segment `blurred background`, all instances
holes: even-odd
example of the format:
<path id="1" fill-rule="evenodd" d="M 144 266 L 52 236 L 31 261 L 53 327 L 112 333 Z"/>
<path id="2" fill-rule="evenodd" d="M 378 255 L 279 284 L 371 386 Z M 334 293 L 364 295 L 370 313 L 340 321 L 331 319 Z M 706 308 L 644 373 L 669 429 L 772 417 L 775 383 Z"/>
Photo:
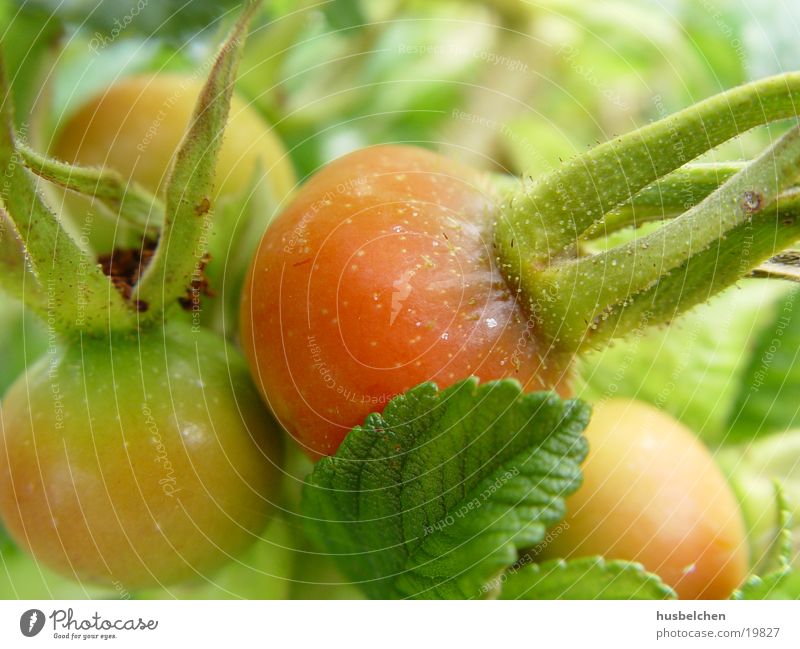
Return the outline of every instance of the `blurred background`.
<path id="1" fill-rule="evenodd" d="M 241 67 L 238 92 L 283 143 L 299 183 L 328 161 L 357 148 L 379 143 L 406 142 L 429 147 L 484 169 L 518 177 L 545 174 L 576 153 L 743 82 L 793 69 L 800 57 L 800 4 L 791 0 L 552 0 L 546 1 L 332 0 L 320 2 L 268 0 L 255 24 Z M 602 353 L 584 359 L 579 394 L 593 400 L 625 395 L 651 402 L 689 425 L 715 452 L 744 505 L 756 559 L 770 541 L 775 525 L 773 478 L 779 478 L 792 502 L 800 504 L 800 292 L 784 281 L 747 279 L 666 329 L 642 331 Z M 148 0 L 8 0 L 0 5 L 0 27 L 20 122 L 32 142 L 42 150 L 51 151 L 71 119 L 87 100 L 124 78 L 139 74 L 176 72 L 202 78 L 206 64 L 239 6 L 234 0 L 171 2 Z M 152 593 L 101 591 L 57 577 L 36 565 L 0 532 L 0 597 L 357 597 L 324 558 L 301 546 L 287 521 L 276 520 L 248 555 L 204 583 Z M 0 395 L 47 346 L 47 333 L 9 297 L 0 297 Z M 704 160 L 746 160 L 760 152 L 783 126 L 755 130 L 705 156 Z M 308 471 L 304 459 L 295 457 L 295 476 Z M 288 499 L 296 497 L 297 480 L 287 485 Z"/>

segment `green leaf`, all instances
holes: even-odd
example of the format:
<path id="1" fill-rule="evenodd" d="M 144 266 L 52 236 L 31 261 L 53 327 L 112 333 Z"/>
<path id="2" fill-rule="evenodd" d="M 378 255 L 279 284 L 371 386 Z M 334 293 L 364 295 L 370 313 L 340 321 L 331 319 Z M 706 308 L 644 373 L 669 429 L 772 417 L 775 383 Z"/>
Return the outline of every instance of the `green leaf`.
<path id="1" fill-rule="evenodd" d="M 497 579 L 501 587 L 500 599 L 599 599 L 608 600 L 631 599 L 677 599 L 676 593 L 657 576 L 647 572 L 641 564 L 619 560 L 607 561 L 601 557 L 586 557 L 568 561 L 557 559 L 540 564 L 532 563 L 508 570 Z"/>
<path id="2" fill-rule="evenodd" d="M 334 30 L 347 30 L 359 27 L 365 24 L 367 20 L 362 9 L 359 0 L 332 0 L 322 5 L 322 10 L 330 27 Z"/>
<path id="3" fill-rule="evenodd" d="M 795 567 L 800 567 L 796 550 L 789 545 L 790 541 L 795 545 L 800 537 L 800 529 L 797 525 L 800 499 L 800 429 L 767 436 L 741 445 L 723 447 L 716 454 L 716 460 L 725 473 L 738 499 L 746 522 L 751 553 L 756 571 L 761 573 L 784 565 L 783 558 L 788 554 L 788 559 L 793 562 Z M 780 484 L 780 496 L 776 500 L 776 483 Z"/>
<path id="4" fill-rule="evenodd" d="M 13 543 L 10 538 L 6 530 L 3 526 L 0 520 L 0 555 L 8 551 L 13 547 Z"/>
<path id="5" fill-rule="evenodd" d="M 733 594 L 732 599 L 739 600 L 762 600 L 766 599 L 777 600 L 787 600 L 800 599 L 800 572 L 788 569 L 772 573 L 762 578 L 757 576 L 752 577 L 738 590 Z"/>
<path id="6" fill-rule="evenodd" d="M 516 381 L 508 380 L 479 384 L 473 377 L 440 392 L 435 385 L 427 382 L 392 400 L 382 414 L 370 414 L 363 425 L 351 431 L 335 456 L 319 460 L 304 490 L 303 510 L 311 536 L 337 559 L 340 569 L 371 597 L 480 598 L 484 584 L 518 559 L 518 552 L 542 542 L 547 529 L 565 515 L 564 498 L 575 491 L 581 482 L 579 466 L 588 451 L 582 433 L 589 420 L 589 407 L 576 399 L 565 401 L 550 392 L 524 394 Z"/>
<path id="7" fill-rule="evenodd" d="M 57 53 L 57 47 L 63 32 L 63 25 L 47 11 L 30 7 L 29 3 L 23 4 L 24 11 L 18 11 L 10 6 L 10 3 L 2 3 L 0 10 L 0 30 L 13 99 L 18 128 L 26 125 L 34 131 L 39 115 L 32 112 L 37 102 L 41 103 L 41 97 L 51 62 Z"/>
<path id="8" fill-rule="evenodd" d="M 765 568 L 776 567 L 763 577 L 752 575 L 739 590 L 734 592 L 732 599 L 800 599 L 800 574 L 791 568 L 794 551 L 793 532 L 793 514 L 791 505 L 780 482 L 776 479 L 774 483 L 777 517 L 777 530 L 764 560 Z"/>
<path id="9" fill-rule="evenodd" d="M 79 330 L 88 332 L 107 331 L 109 327 L 122 328 L 131 325 L 132 313 L 91 256 L 65 230 L 57 217 L 44 200 L 33 177 L 21 163 L 17 149 L 17 134 L 14 129 L 13 104 L 4 67 L 4 57 L 0 52 L 0 164 L 4 177 L 0 198 L 6 209 L 8 217 L 25 248 L 27 262 L 43 290 L 53 290 L 60 300 L 52 321 L 55 327 L 64 332 Z M 37 307 L 34 300 L 30 306 Z"/>
<path id="10" fill-rule="evenodd" d="M 734 442 L 751 440 L 760 436 L 790 429 L 800 424 L 800 404 L 792 395 L 800 381 L 800 288 L 794 288 L 778 305 L 770 322 L 765 325 L 758 336 L 756 345 L 740 386 L 729 421 L 730 440 Z"/>
<path id="11" fill-rule="evenodd" d="M 793 523 L 792 506 L 779 480 L 775 479 L 774 484 L 777 513 L 777 530 L 773 544 L 768 555 L 768 567 L 773 567 L 777 571 L 783 571 L 790 568 L 794 552 L 792 531 Z"/>
<path id="12" fill-rule="evenodd" d="M 182 46 L 189 39 L 204 32 L 210 32 L 219 25 L 219 21 L 241 5 L 243 0 L 196 0 L 176 2 L 158 2 L 144 0 L 16 0 L 15 4 L 19 4 L 23 15 L 35 12 L 44 12 L 57 18 L 59 22 L 74 24 L 92 35 L 96 42 L 95 49 L 100 51 L 116 40 L 138 36 L 161 38 L 176 46 Z"/>

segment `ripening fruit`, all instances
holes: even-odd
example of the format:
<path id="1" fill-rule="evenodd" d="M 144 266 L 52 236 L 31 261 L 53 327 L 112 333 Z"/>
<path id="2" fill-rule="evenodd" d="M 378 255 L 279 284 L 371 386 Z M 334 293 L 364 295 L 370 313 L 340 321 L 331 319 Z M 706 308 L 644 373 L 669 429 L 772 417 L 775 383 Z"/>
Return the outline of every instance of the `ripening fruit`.
<path id="1" fill-rule="evenodd" d="M 160 328 L 110 339 L 88 338 L 58 345 L 11 387 L 2 404 L 2 433 L 0 437 L 0 514 L 5 527 L 20 546 L 28 549 L 40 563 L 80 581 L 116 585 L 128 590 L 199 579 L 234 558 L 258 538 L 278 501 L 282 452 L 279 430 L 261 405 L 242 359 L 215 335 L 204 330 L 190 334 L 189 327 L 169 325 L 165 337 Z"/>
<path id="2" fill-rule="evenodd" d="M 59 130 L 51 153 L 66 162 L 111 168 L 155 193 L 162 187 L 173 155 L 189 123 L 203 80 L 177 74 L 161 74 L 130 77 L 117 82 L 80 107 Z M 234 96 L 217 167 L 215 197 L 228 196 L 246 189 L 259 165 L 276 199 L 283 199 L 295 185 L 294 173 L 287 153 L 277 136 L 254 109 L 238 96 Z"/>
<path id="3" fill-rule="evenodd" d="M 268 228 L 254 258 L 243 292 L 241 340 L 256 383 L 281 423 L 312 455 L 334 453 L 349 430 L 362 422 L 368 413 L 382 410 L 391 398 L 429 379 L 443 388 L 471 375 L 487 380 L 514 377 L 529 391 L 561 387 L 566 383 L 566 367 L 546 355 L 549 348 L 538 339 L 535 322 L 528 318 L 514 290 L 505 282 L 496 263 L 491 230 L 497 203 L 486 176 L 424 149 L 407 146 L 378 146 L 346 155 L 318 172 Z"/>
<path id="4" fill-rule="evenodd" d="M 749 557 L 742 514 L 731 489 L 707 449 L 683 425 L 651 406 L 632 400 L 616 399 L 597 404 L 586 433 L 591 448 L 583 468 L 584 484 L 567 502 L 566 526 L 538 556 L 556 558 L 596 555 L 639 562 L 674 588 L 682 599 L 725 599 L 747 576 Z"/>
<path id="5" fill-rule="evenodd" d="M 289 155 L 275 133 L 254 109 L 241 98 L 234 94 L 217 165 L 212 203 L 214 214 L 208 245 L 210 261 L 205 271 L 212 293 L 220 297 L 215 302 L 216 308 L 205 315 L 204 323 L 221 331 L 236 327 L 241 285 L 258 241 L 272 216 L 295 188 L 295 176 Z M 59 130 L 52 151 L 54 156 L 67 162 L 112 169 L 158 195 L 164 189 L 173 156 L 190 121 L 203 80 L 177 74 L 160 74 L 123 79 L 84 104 Z M 139 232 L 114 219 L 101 217 L 102 210 L 93 210 L 89 200 L 67 191 L 65 198 L 71 228 L 89 237 L 95 251 L 108 252 L 113 248 L 140 247 Z M 237 209 L 223 210 L 225 201 L 233 201 Z M 245 198 L 249 201 L 247 209 L 239 209 Z"/>

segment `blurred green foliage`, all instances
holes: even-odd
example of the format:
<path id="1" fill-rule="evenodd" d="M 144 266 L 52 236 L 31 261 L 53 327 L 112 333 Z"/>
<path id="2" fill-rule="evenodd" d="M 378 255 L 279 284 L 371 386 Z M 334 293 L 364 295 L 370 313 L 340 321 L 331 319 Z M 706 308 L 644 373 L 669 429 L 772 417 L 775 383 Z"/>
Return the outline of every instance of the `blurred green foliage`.
<path id="1" fill-rule="evenodd" d="M 556 168 L 563 159 L 731 86 L 798 65 L 800 5 L 779 0 L 735 4 L 726 0 L 483 0 L 330 0 L 268 0 L 247 45 L 238 86 L 285 140 L 301 178 L 329 160 L 359 147 L 388 142 L 414 142 L 488 170 L 535 176 Z M 25 123 L 30 141 L 45 150 L 59 124 L 89 96 L 121 77 L 145 71 L 181 70 L 201 75 L 237 0 L 162 2 L 135 0 L 16 0 L 0 4 L 0 27 L 20 123 Z M 652 401 L 692 426 L 709 443 L 724 444 L 730 429 L 743 441 L 756 417 L 770 424 L 771 434 L 789 420 L 775 421 L 770 405 L 778 399 L 791 411 L 790 385 L 774 364 L 759 402 L 767 411 L 758 413 L 735 402 L 768 342 L 783 286 L 747 284 L 698 309 L 669 329 L 646 332 L 584 362 L 585 396 L 608 397 L 612 375 L 615 392 Z M 206 584 L 131 596 L 226 597 L 356 597 L 326 559 L 305 545 L 293 520 L 290 495 L 287 518 L 269 530 L 267 539 Z M 0 597 L 119 597 L 125 594 L 97 590 L 48 574 L 11 543 L 0 529 Z M 46 331 L 7 297 L 0 297 L 0 394 L 46 346 Z M 708 159 L 752 158 L 780 127 L 755 131 L 709 154 Z M 749 466 L 747 480 L 769 481 L 770 462 Z M 784 342 L 780 367 L 794 366 L 798 342 Z M 295 488 L 309 467 L 295 457 Z"/>

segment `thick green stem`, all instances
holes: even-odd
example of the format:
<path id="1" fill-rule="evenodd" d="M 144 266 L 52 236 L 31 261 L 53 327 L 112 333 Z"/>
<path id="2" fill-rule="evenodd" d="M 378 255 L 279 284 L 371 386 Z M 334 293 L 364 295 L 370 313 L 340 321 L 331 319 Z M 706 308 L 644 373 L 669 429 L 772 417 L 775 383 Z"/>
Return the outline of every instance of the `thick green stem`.
<path id="1" fill-rule="evenodd" d="M 34 151 L 26 145 L 20 143 L 17 148 L 25 165 L 35 174 L 66 189 L 90 196 L 99 201 L 115 215 L 142 231 L 150 228 L 157 229 L 162 226 L 164 218 L 164 206 L 160 200 L 135 182 L 126 180 L 118 173 L 109 169 L 90 168 L 71 165 L 49 158 Z"/>
<path id="2" fill-rule="evenodd" d="M 511 281 L 527 273 L 529 265 L 542 266 L 564 255 L 569 255 L 581 235 L 608 212 L 629 200 L 644 187 L 689 162 L 704 152 L 758 125 L 796 115 L 800 106 L 800 73 L 789 73 L 742 86 L 703 101 L 673 115 L 601 145 L 565 163 L 562 168 L 540 179 L 512 198 L 504 208 L 495 230 L 495 239 L 504 270 Z"/>
<path id="3" fill-rule="evenodd" d="M 722 163 L 709 163 L 689 164 L 669 174 L 644 188 L 628 202 L 608 212 L 601 221 L 596 222 L 582 236 L 583 240 L 604 236 L 628 227 L 639 227 L 647 223 L 672 218 L 681 214 L 697 204 L 718 188 L 723 183 L 744 168 L 746 162 L 724 162 Z"/>
<path id="4" fill-rule="evenodd" d="M 800 172 L 800 127 L 794 127 L 766 152 L 727 181 L 715 192 L 689 211 L 650 234 L 600 254 L 566 261 L 521 278 L 522 293 L 536 306 L 545 332 L 554 333 L 554 342 L 571 350 L 578 350 L 597 341 L 600 324 L 616 311 L 626 309 L 635 295 L 653 288 L 667 276 L 767 209 L 776 201 L 780 193 L 791 186 Z M 670 309 L 685 299 L 681 294 L 668 294 L 661 290 L 660 298 Z M 735 281 L 760 262 L 762 258 L 757 260 L 748 259 L 745 267 L 736 269 L 736 275 L 730 277 L 728 283 Z M 696 280 L 709 286 L 717 278 L 701 277 Z"/>
<path id="5" fill-rule="evenodd" d="M 3 61 L 0 60 L 0 143 L 0 169 L 4 170 L 0 197 L 25 248 L 27 260 L 43 291 L 56 296 L 50 316 L 58 329 L 66 333 L 80 330 L 92 334 L 102 334 L 110 328 L 129 328 L 133 321 L 132 314 L 122 297 L 103 274 L 95 260 L 70 237 L 38 193 L 34 179 L 25 168 L 16 149 L 13 125 L 13 109 Z"/>
<path id="6" fill-rule="evenodd" d="M 690 308 L 705 301 L 718 292 L 732 285 L 744 276 L 748 269 L 768 259 L 778 251 L 800 240 L 800 200 L 793 198 L 786 200 L 782 198 L 751 220 L 736 227 L 715 245 L 692 257 L 648 290 L 629 298 L 625 304 L 600 320 L 585 341 L 585 346 L 599 346 L 612 339 L 649 325 L 669 322 Z"/>
<path id="7" fill-rule="evenodd" d="M 198 99 L 189 127 L 176 154 L 165 192 L 166 204 L 164 227 L 152 260 L 135 289 L 133 298 L 144 308 L 143 319 L 154 320 L 163 314 L 164 309 L 186 294 L 193 280 L 201 275 L 205 264 L 211 228 L 211 198 L 216 165 L 229 110 L 237 69 L 249 23 L 260 4 L 255 1 L 246 8 L 223 44 Z"/>

